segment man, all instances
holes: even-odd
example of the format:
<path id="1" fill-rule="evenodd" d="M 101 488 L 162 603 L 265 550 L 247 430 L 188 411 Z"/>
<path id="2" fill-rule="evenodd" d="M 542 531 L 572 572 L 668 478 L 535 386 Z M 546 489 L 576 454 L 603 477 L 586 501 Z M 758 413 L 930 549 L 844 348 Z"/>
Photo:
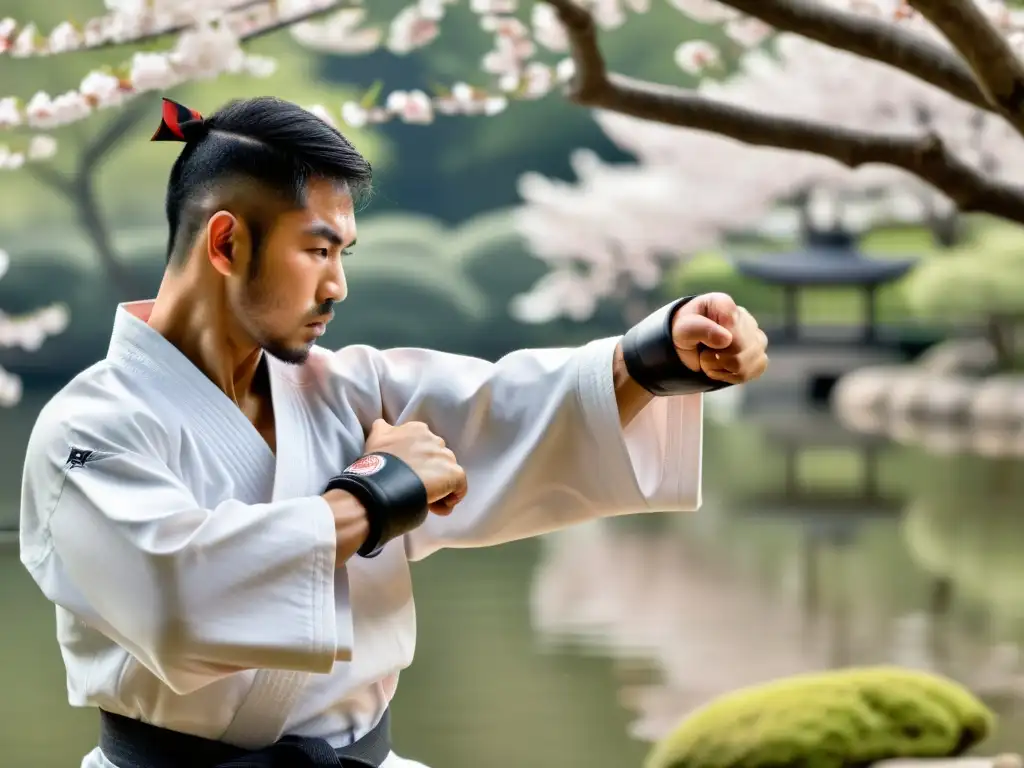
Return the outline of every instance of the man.
<path id="1" fill-rule="evenodd" d="M 417 765 L 390 752 L 387 711 L 400 671 L 412 661 L 416 630 L 408 563 L 445 547 L 480 547 L 532 536 L 594 518 L 652 510 L 693 510 L 700 504 L 702 392 L 759 377 L 767 364 L 764 335 L 751 317 L 720 293 L 677 302 L 617 339 L 599 340 L 578 349 L 521 350 L 493 363 L 427 350 L 347 347 L 332 353 L 314 346 L 346 292 L 342 257 L 356 242 L 354 202 L 370 183 L 370 166 L 341 134 L 305 110 L 280 100 L 265 98 L 231 103 L 207 119 L 166 99 L 157 138 L 186 142 L 170 174 L 166 204 L 170 233 L 167 270 L 155 301 L 119 305 L 107 357 L 73 379 L 42 411 L 29 441 L 23 482 L 21 560 L 56 607 L 58 637 L 67 671 L 70 704 L 101 709 L 101 744 L 82 761 L 83 768 L 140 768 L 281 765 Z"/>

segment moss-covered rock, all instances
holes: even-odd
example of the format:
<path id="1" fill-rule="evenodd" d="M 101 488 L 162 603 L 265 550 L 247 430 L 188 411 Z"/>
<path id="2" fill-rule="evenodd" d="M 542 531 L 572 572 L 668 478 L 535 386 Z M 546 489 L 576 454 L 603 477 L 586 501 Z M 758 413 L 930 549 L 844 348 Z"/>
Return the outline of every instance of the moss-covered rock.
<path id="1" fill-rule="evenodd" d="M 943 757 L 959 754 L 983 740 L 991 732 L 995 717 L 977 698 L 956 683 L 928 673 L 892 667 L 873 667 L 800 675 L 737 691 L 716 699 L 684 720 L 677 729 L 656 745 L 646 760 L 646 768 L 857 768 L 889 757 Z"/>

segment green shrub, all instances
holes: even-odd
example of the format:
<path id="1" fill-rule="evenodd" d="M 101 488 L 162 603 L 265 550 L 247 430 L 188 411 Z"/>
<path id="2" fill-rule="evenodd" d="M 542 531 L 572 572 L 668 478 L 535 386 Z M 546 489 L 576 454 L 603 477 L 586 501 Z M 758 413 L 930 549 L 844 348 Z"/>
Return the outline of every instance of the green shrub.
<path id="1" fill-rule="evenodd" d="M 892 667 L 874 667 L 800 675 L 737 691 L 718 698 L 689 717 L 651 751 L 645 768 L 852 768 L 895 757 L 944 757 L 959 754 L 986 738 L 993 727 L 994 715 L 967 690 L 948 680 L 928 673 Z"/>

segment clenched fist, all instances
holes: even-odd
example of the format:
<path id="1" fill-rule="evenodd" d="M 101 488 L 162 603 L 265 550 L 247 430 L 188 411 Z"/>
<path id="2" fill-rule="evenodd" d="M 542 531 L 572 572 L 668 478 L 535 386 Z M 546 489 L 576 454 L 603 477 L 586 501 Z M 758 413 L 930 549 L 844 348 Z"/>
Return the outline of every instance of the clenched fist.
<path id="1" fill-rule="evenodd" d="M 679 309 L 674 318 L 672 330 L 674 343 L 681 361 L 691 370 L 703 373 L 712 379 L 732 384 L 742 384 L 759 378 L 768 367 L 767 338 L 751 314 L 738 306 L 731 297 L 723 293 L 709 293 L 692 299 Z"/>
<path id="2" fill-rule="evenodd" d="M 365 453 L 380 452 L 392 454 L 406 463 L 417 475 L 425 486 L 430 512 L 446 516 L 464 497 L 468 489 L 466 475 L 452 451 L 447 448 L 444 440 L 430 431 L 426 424 L 414 421 L 394 426 L 379 418 L 373 423 L 365 445 Z"/>

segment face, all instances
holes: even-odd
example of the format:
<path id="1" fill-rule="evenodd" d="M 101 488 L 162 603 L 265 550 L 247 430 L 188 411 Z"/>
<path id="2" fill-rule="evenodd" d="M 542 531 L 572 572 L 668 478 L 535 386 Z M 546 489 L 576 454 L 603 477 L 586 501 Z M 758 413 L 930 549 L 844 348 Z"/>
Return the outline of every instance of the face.
<path id="1" fill-rule="evenodd" d="M 229 294 L 233 312 L 247 335 L 269 354 L 287 363 L 301 364 L 308 358 L 310 350 L 333 317 L 333 305 L 345 298 L 347 291 L 342 258 L 355 242 L 356 232 L 353 201 L 346 187 L 317 179 L 308 185 L 305 209 L 283 212 L 272 219 L 273 223 L 256 244 L 258 251 L 256 264 L 248 264 L 245 273 L 234 276 Z"/>

